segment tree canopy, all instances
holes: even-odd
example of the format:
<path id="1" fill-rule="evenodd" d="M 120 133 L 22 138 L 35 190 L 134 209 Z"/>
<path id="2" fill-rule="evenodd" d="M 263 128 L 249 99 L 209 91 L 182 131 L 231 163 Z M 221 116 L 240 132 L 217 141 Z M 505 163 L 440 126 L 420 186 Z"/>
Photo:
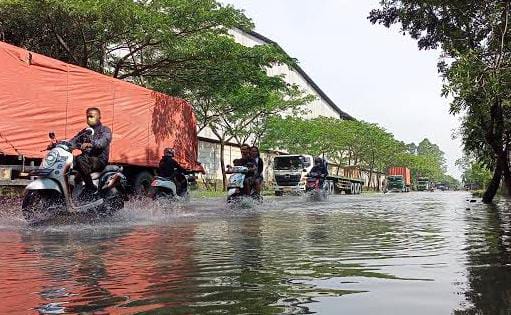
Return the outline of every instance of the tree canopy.
<path id="1" fill-rule="evenodd" d="M 370 181 L 375 171 L 385 173 L 390 166 L 402 166 L 410 168 L 414 178 L 423 177 L 428 177 L 433 181 L 441 182 L 446 181 L 444 153 L 440 150 L 438 146 L 425 139 L 417 146 L 413 144 L 406 144 L 396 139 L 394 135 L 377 125 L 361 121 L 335 119 L 323 117 L 307 120 L 295 117 L 274 118 L 268 122 L 267 130 L 262 139 L 262 147 L 266 149 L 275 149 L 295 153 L 300 153 L 318 156 L 324 156 L 330 161 L 340 166 L 357 165 L 369 171 Z M 411 152 L 409 148 L 418 148 Z"/>
<path id="2" fill-rule="evenodd" d="M 509 153 L 511 141 L 511 113 L 509 104 L 511 99 L 511 50 L 510 23 L 511 4 L 510 0 L 486 1 L 473 0 L 469 1 L 448 0 L 444 1 L 427 0 L 423 1 L 397 0 L 381 0 L 379 8 L 370 12 L 369 18 L 371 22 L 381 24 L 387 27 L 399 23 L 402 32 L 417 40 L 419 49 L 442 49 L 442 56 L 437 68 L 444 79 L 443 95 L 452 97 L 450 112 L 456 115 L 463 115 L 463 123 L 460 132 L 466 152 L 474 155 L 479 162 L 493 170 L 493 176 L 483 197 L 483 201 L 488 203 L 492 201 L 503 177 L 509 191 L 511 187 L 511 173 L 509 167 Z"/>

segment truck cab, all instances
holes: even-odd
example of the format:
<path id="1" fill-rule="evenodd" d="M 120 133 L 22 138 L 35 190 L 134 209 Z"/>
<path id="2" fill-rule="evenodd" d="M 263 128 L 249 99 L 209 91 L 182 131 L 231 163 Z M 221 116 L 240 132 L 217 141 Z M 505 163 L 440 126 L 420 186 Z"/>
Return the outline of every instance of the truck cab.
<path id="1" fill-rule="evenodd" d="M 281 155 L 275 157 L 273 162 L 274 180 L 274 190 L 276 196 L 280 196 L 287 192 L 292 192 L 297 193 L 305 190 L 306 182 L 306 175 L 309 173 L 313 166 L 313 157 L 309 155 Z"/>
<path id="2" fill-rule="evenodd" d="M 393 192 L 406 192 L 407 190 L 405 183 L 404 177 L 401 175 L 392 175 L 387 177 L 387 190 Z"/>

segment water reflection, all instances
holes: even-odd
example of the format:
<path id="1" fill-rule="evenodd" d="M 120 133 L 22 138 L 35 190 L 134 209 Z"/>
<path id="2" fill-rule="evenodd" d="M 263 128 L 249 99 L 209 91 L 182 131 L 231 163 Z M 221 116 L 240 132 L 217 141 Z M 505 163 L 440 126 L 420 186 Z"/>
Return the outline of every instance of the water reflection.
<path id="1" fill-rule="evenodd" d="M 136 205 L 108 222 L 76 222 L 29 228 L 10 216 L 0 224 L 0 299 L 0 314 L 54 313 L 104 313 L 119 314 L 150 313 L 197 314 L 221 313 L 238 314 L 308 313 L 337 314 L 341 311 L 351 314 L 385 313 L 390 314 L 475 314 L 504 314 L 510 299 L 509 249 L 511 216 L 508 203 L 504 202 L 493 208 L 467 202 L 464 193 L 425 193 L 364 196 L 339 196 L 319 204 L 291 198 L 270 201 L 260 208 L 237 211 L 226 209 L 222 200 L 205 200 L 168 212 Z"/>
<path id="2" fill-rule="evenodd" d="M 459 314 L 511 314 L 511 227 L 511 201 L 503 200 L 497 204 L 466 212 L 468 225 L 466 233 L 467 245 L 466 249 L 468 262 L 468 288 L 465 293 L 469 306 L 454 313 Z"/>

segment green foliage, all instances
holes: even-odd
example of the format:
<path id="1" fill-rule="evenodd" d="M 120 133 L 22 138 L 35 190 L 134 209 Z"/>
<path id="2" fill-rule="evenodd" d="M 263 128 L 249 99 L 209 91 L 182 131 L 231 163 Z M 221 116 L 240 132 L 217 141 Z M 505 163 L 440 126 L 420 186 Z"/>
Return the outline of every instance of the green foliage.
<path id="1" fill-rule="evenodd" d="M 267 131 L 262 140 L 262 148 L 282 150 L 292 153 L 302 153 L 317 156 L 325 155 L 328 159 L 338 165 L 357 165 L 369 170 L 372 176 L 372 171 L 386 172 L 390 166 L 403 166 L 411 169 L 414 178 L 421 176 L 428 177 L 432 180 L 440 181 L 445 179 L 445 162 L 444 153 L 435 145 L 425 138 L 418 147 L 414 145 L 407 145 L 395 139 L 393 135 L 377 125 L 359 121 L 341 120 L 323 117 L 307 120 L 294 117 L 288 117 L 281 119 L 272 119 L 268 124 Z M 409 153 L 412 146 L 414 148 L 413 153 Z"/>
<path id="2" fill-rule="evenodd" d="M 475 159 L 465 155 L 464 157 L 456 161 L 456 165 L 463 171 L 462 180 L 464 184 L 474 184 L 478 186 L 482 189 L 486 188 L 492 177 L 491 171 L 480 162 L 476 161 Z"/>
<path id="3" fill-rule="evenodd" d="M 432 49 L 441 48 L 443 53 L 438 68 L 444 79 L 443 95 L 451 97 L 450 113 L 464 116 L 460 134 L 463 140 L 465 152 L 474 156 L 481 166 L 490 167 L 495 173 L 482 201 L 489 202 L 493 199 L 503 175 L 508 188 L 511 192 L 511 173 L 509 169 L 509 150 L 511 142 L 511 80 L 511 38 L 510 29 L 511 1 L 481 1 L 477 0 L 465 1 L 449 0 L 443 1 L 429 0 L 421 1 L 399 0 L 381 0 L 379 9 L 372 10 L 369 17 L 371 22 L 383 24 L 387 27 L 400 23 L 402 32 L 417 40 L 419 49 Z"/>

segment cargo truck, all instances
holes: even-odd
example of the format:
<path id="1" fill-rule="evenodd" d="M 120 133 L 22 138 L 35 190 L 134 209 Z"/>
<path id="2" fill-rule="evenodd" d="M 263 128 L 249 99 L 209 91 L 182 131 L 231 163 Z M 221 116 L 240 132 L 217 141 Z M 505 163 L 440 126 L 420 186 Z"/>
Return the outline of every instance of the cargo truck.
<path id="1" fill-rule="evenodd" d="M 386 190 L 392 192 L 409 192 L 411 189 L 411 173 L 409 168 L 403 167 L 391 167 L 388 171 L 387 182 L 387 186 Z"/>
<path id="2" fill-rule="evenodd" d="M 431 186 L 429 178 L 425 177 L 419 177 L 417 180 L 417 191 L 429 191 Z"/>
<path id="3" fill-rule="evenodd" d="M 28 172 L 39 165 L 48 144 L 48 132 L 53 131 L 59 139 L 69 139 L 85 127 L 85 110 L 89 107 L 100 107 L 102 114 L 102 123 L 112 129 L 112 141 L 110 149 L 110 163 L 122 166 L 131 186 L 137 192 L 142 192 L 149 187 L 152 177 L 155 173 L 164 148 L 173 147 L 176 151 L 176 159 L 181 166 L 191 172 L 203 172 L 202 166 L 197 161 L 197 147 L 196 121 L 192 108 L 186 101 L 143 88 L 139 86 L 94 72 L 90 70 L 69 64 L 10 45 L 0 42 L 0 138 L 0 186 L 26 185 L 29 181 Z"/>
<path id="4" fill-rule="evenodd" d="M 285 193 L 296 193 L 305 192 L 306 180 L 307 175 L 313 167 L 313 157 L 305 154 L 298 154 L 294 155 L 284 155 L 276 156 L 273 161 L 274 183 L 274 191 L 276 196 L 281 196 Z M 360 175 L 360 171 L 358 167 L 343 167 L 343 176 L 333 175 L 329 175 L 326 179 L 329 194 L 334 194 L 332 193 L 361 194 L 364 182 Z"/>

